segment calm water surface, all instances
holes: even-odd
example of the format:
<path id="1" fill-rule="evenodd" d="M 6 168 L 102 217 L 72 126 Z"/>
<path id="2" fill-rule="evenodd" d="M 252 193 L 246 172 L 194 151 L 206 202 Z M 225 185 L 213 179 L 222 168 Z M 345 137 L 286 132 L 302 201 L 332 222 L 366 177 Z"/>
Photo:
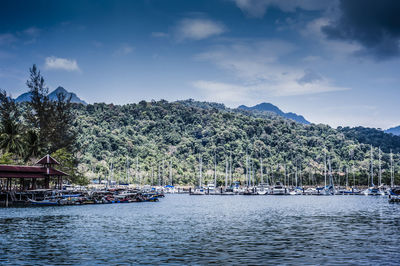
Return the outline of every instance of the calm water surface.
<path id="1" fill-rule="evenodd" d="M 400 263 L 400 204 L 389 204 L 385 197 L 341 196 L 324 197 L 320 196 L 209 196 L 168 195 L 156 203 L 140 203 L 124 204 L 0 209 L 0 264 L 77 264 L 81 265 L 106 264 L 203 264 L 211 263 L 224 264 L 374 264 L 394 265 Z"/>

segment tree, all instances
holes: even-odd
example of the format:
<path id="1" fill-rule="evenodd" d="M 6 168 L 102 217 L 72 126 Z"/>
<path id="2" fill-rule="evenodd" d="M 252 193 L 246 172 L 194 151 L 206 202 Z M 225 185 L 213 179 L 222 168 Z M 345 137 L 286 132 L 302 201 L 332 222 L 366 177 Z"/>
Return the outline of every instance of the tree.
<path id="1" fill-rule="evenodd" d="M 51 135 L 52 131 L 51 122 L 53 111 L 53 106 L 48 96 L 48 88 L 45 87 L 45 82 L 43 77 L 35 64 L 30 69 L 30 77 L 26 84 L 30 90 L 31 96 L 31 100 L 32 101 L 28 102 L 29 108 L 28 112 L 26 113 L 27 119 L 30 123 L 32 127 L 38 129 L 39 139 L 39 146 L 47 152 L 50 150 L 50 144 L 48 141 Z"/>
<path id="2" fill-rule="evenodd" d="M 23 156 L 24 152 L 24 142 L 23 127 L 20 121 L 20 113 L 18 109 L 14 100 L 7 96 L 7 93 L 4 91 L 0 91 L 0 116 L 1 121 L 0 142 L 0 147 L 6 153 L 10 152 L 19 156 Z"/>
<path id="3" fill-rule="evenodd" d="M 39 137 L 39 135 L 36 129 L 29 129 L 26 133 L 26 142 L 25 155 L 24 160 L 27 161 L 31 158 L 36 158 L 36 157 L 40 156 L 41 152 L 40 142 Z"/>
<path id="4" fill-rule="evenodd" d="M 73 151 L 76 138 L 76 133 L 73 129 L 73 123 L 75 119 L 75 116 L 73 112 L 71 100 L 71 96 L 67 97 L 64 93 L 58 93 L 57 96 L 57 101 L 52 104 L 54 104 L 53 113 L 53 118 L 50 124 L 53 129 L 51 136 L 51 140 L 52 144 L 51 151 L 55 151 L 62 148 L 66 148 L 69 152 Z"/>
<path id="5" fill-rule="evenodd" d="M 50 155 L 53 157 L 60 163 L 60 166 L 57 166 L 58 169 L 64 172 L 69 174 L 68 179 L 72 184 L 87 185 L 88 181 L 86 177 L 78 170 L 77 165 L 77 161 L 73 153 L 69 152 L 66 148 L 61 148 L 63 149 L 59 149 Z"/>
<path id="6" fill-rule="evenodd" d="M 31 101 L 28 103 L 29 107 L 27 114 L 27 119 L 35 130 L 30 132 L 28 136 L 31 144 L 30 154 L 34 154 L 38 151 L 42 150 L 47 153 L 51 153 L 62 148 L 67 148 L 68 151 L 72 151 L 74 147 L 75 137 L 76 136 L 72 126 L 75 119 L 72 107 L 71 98 L 62 93 L 58 93 L 56 101 L 52 101 L 48 95 L 48 90 L 45 86 L 45 82 L 43 77 L 37 67 L 34 64 L 30 70 L 30 77 L 27 83 L 31 93 Z"/>

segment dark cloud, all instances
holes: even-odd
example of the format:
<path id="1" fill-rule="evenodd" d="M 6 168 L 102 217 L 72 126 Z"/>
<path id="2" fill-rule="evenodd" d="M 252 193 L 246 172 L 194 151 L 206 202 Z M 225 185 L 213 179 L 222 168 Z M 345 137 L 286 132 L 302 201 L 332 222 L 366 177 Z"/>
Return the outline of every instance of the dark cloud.
<path id="1" fill-rule="evenodd" d="M 400 1 L 396 0 L 341 0 L 339 5 L 340 15 L 337 20 L 329 25 L 323 27 L 322 31 L 331 39 L 353 41 L 360 43 L 364 48 L 357 53 L 361 55 L 369 55 L 378 60 L 385 60 L 400 55 Z"/>

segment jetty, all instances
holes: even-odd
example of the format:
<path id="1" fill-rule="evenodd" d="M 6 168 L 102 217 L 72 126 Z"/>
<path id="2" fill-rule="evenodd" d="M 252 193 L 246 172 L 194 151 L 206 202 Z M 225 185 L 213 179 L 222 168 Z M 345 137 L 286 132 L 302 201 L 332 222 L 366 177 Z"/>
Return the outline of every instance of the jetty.
<path id="1" fill-rule="evenodd" d="M 60 165 L 60 163 L 48 154 L 36 162 L 35 166 L 5 165 L 0 165 L 0 206 L 6 207 L 17 206 L 81 205 L 88 204 L 130 203 L 135 202 L 141 202 L 158 201 L 159 198 L 164 196 L 162 192 L 152 191 L 146 191 L 138 189 L 122 188 L 109 188 L 101 190 L 74 189 L 70 190 L 64 189 L 63 184 L 63 180 L 68 174 L 54 168 L 55 165 Z"/>

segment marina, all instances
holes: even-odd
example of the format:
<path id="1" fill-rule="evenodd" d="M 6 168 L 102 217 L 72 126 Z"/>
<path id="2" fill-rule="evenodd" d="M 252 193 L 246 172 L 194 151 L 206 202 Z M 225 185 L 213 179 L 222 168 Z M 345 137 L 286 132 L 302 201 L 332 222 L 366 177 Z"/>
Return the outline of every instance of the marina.
<path id="1" fill-rule="evenodd" d="M 105 264 L 209 264 L 311 264 L 315 265 L 330 264 L 364 264 L 395 265 L 400 260 L 398 239 L 392 236 L 399 235 L 400 204 L 388 204 L 386 197 L 340 196 L 289 196 L 251 197 L 239 195 L 232 197 L 213 196 L 193 197 L 186 194 L 168 194 L 157 203 L 92 205 L 37 208 L 0 208 L 0 244 L 3 248 L 0 257 L 0 264 L 25 262 L 47 264 L 78 264 L 82 265 Z"/>

